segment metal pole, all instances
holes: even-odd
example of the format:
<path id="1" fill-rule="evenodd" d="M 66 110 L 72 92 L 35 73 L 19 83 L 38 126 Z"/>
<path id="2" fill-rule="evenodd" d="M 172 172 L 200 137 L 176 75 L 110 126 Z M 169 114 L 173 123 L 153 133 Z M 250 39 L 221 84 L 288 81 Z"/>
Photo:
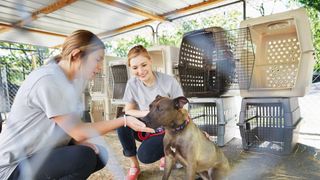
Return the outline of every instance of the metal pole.
<path id="1" fill-rule="evenodd" d="M 244 0 L 242 0 L 243 4 L 243 20 L 247 19 L 246 18 L 246 1 Z"/>
<path id="2" fill-rule="evenodd" d="M 159 45 L 159 41 L 158 32 L 159 26 L 163 23 L 161 22 L 157 24 L 155 33 L 156 35 L 156 41 L 157 45 Z"/>

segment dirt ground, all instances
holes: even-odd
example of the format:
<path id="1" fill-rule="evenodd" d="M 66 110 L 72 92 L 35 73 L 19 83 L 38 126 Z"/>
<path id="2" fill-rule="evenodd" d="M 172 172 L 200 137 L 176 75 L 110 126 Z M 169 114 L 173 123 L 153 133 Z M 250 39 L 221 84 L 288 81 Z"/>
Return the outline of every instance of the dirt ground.
<path id="1" fill-rule="evenodd" d="M 241 180 L 243 179 L 247 180 L 264 179 L 278 179 L 283 180 L 301 179 L 316 180 L 320 179 L 320 150 L 300 143 L 290 156 L 281 156 L 268 153 L 262 153 L 243 151 L 240 138 L 234 138 L 222 148 L 229 160 L 232 168 L 229 179 Z M 94 174 L 89 177 L 89 180 L 114 180 L 123 179 L 129 167 L 129 161 L 123 157 L 120 143 L 115 132 L 111 132 L 105 136 L 105 140 L 108 144 L 109 160 L 107 167 Z M 163 172 L 159 171 L 159 162 L 155 162 L 155 163 L 147 165 L 142 164 L 141 169 L 143 170 L 138 180 L 152 180 L 161 179 Z M 180 180 L 184 179 L 184 168 L 172 170 L 173 171 L 170 177 L 171 180 Z"/>
<path id="2" fill-rule="evenodd" d="M 129 160 L 125 158 L 122 154 L 122 148 L 117 136 L 116 131 L 109 133 L 105 136 L 105 140 L 108 146 L 109 155 L 109 159 L 107 167 L 93 174 L 89 177 L 89 180 L 114 180 L 123 179 L 129 168 L 130 167 Z M 139 179 L 140 180 L 152 180 L 161 179 L 162 175 L 163 172 L 159 170 L 159 162 L 154 162 L 156 163 L 145 165 L 147 164 L 140 164 L 142 173 L 140 174 Z M 184 172 L 183 168 L 181 169 L 175 169 L 172 171 L 172 175 L 173 179 L 178 180 L 182 180 L 183 178 Z M 137 146 L 139 146 L 139 142 L 137 142 Z"/>

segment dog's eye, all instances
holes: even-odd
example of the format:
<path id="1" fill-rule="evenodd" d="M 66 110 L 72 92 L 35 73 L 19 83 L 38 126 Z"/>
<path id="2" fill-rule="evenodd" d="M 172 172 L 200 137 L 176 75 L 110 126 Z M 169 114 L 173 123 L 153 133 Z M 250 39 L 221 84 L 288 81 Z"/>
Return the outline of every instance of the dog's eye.
<path id="1" fill-rule="evenodd" d="M 157 111 L 158 111 L 162 112 L 163 110 L 164 109 L 158 106 L 157 107 Z"/>

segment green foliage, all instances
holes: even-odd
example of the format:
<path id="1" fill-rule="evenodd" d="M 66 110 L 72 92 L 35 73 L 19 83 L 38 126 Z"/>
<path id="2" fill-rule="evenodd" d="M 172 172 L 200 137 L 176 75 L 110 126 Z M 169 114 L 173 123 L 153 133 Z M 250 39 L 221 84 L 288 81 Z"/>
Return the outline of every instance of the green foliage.
<path id="1" fill-rule="evenodd" d="M 227 12 L 210 16 L 206 16 L 189 20 L 185 20 L 181 19 L 168 24 L 172 27 L 174 24 L 174 28 L 167 28 L 162 25 L 160 25 L 163 29 L 158 37 L 158 45 L 166 45 L 179 47 L 182 40 L 183 35 L 187 32 L 209 27 L 216 26 L 224 27 L 226 29 L 235 29 L 238 25 L 242 18 L 241 10 L 235 10 L 237 9 Z M 126 39 L 122 38 L 112 42 L 112 41 L 107 42 L 106 45 L 107 53 L 113 55 L 120 57 L 126 57 L 128 50 L 133 46 L 139 44 L 149 47 L 153 45 L 153 43 L 145 37 L 138 35 L 130 39 Z M 168 25 L 167 23 L 164 24 Z"/>
<path id="2" fill-rule="evenodd" d="M 162 45 L 167 45 L 179 47 L 181 43 L 184 34 L 188 32 L 200 29 L 216 26 L 222 27 L 228 30 L 237 28 L 238 24 L 242 20 L 241 11 L 235 10 L 230 11 L 224 14 L 218 14 L 211 16 L 206 16 L 201 18 L 189 20 L 187 21 L 177 22 L 172 22 L 177 24 L 176 25 L 172 33 L 172 29 L 168 30 L 163 30 L 161 34 L 163 34 L 158 37 L 159 39 L 159 44 Z"/>
<path id="3" fill-rule="evenodd" d="M 7 70 L 7 77 L 9 82 L 13 84 L 20 85 L 21 83 L 30 72 L 35 68 L 43 64 L 43 59 L 47 58 L 49 54 L 49 50 L 48 48 L 38 47 L 30 45 L 21 44 L 4 42 L 0 42 L 0 50 L 3 54 L 0 57 L 0 67 L 5 67 Z"/>
<path id="4" fill-rule="evenodd" d="M 137 35 L 132 40 L 124 39 L 125 38 L 119 39 L 117 40 L 116 45 L 114 45 L 110 42 L 108 42 L 105 44 L 108 53 L 113 54 L 118 57 L 126 57 L 128 52 L 130 49 L 131 48 L 136 45 L 142 45 L 147 48 L 151 46 L 152 42 L 149 41 L 145 38 L 141 36 Z"/>
<path id="5" fill-rule="evenodd" d="M 308 7 L 313 8 L 319 12 L 320 10 L 320 0 L 299 0 L 300 3 L 303 4 Z"/>
<path id="6" fill-rule="evenodd" d="M 313 40 L 315 51 L 316 64 L 314 68 L 316 70 L 314 71 L 320 72 L 320 12 L 316 10 L 313 8 L 308 8 L 308 14 L 310 18 L 311 24 L 311 28 L 313 35 Z"/>
<path id="7" fill-rule="evenodd" d="M 316 64 L 314 68 L 315 71 L 320 72 L 320 0 L 298 0 L 300 3 L 306 6 L 307 10 L 311 25 L 311 29 L 313 34 L 313 42 L 315 50 L 315 52 Z"/>

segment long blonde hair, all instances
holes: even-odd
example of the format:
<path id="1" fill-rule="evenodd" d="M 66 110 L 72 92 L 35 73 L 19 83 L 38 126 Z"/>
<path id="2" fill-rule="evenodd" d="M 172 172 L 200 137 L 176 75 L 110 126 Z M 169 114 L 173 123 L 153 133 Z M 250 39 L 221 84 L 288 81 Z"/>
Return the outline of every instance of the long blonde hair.
<path id="1" fill-rule="evenodd" d="M 66 60 L 71 62 L 71 52 L 75 49 L 79 49 L 81 54 L 81 58 L 96 50 L 101 49 L 105 49 L 105 45 L 103 43 L 96 35 L 89 31 L 85 30 L 76 30 L 78 31 L 74 31 L 71 35 L 66 38 L 62 46 L 62 49 L 61 54 L 58 55 L 54 58 L 56 62 L 58 62 L 62 60 Z"/>

